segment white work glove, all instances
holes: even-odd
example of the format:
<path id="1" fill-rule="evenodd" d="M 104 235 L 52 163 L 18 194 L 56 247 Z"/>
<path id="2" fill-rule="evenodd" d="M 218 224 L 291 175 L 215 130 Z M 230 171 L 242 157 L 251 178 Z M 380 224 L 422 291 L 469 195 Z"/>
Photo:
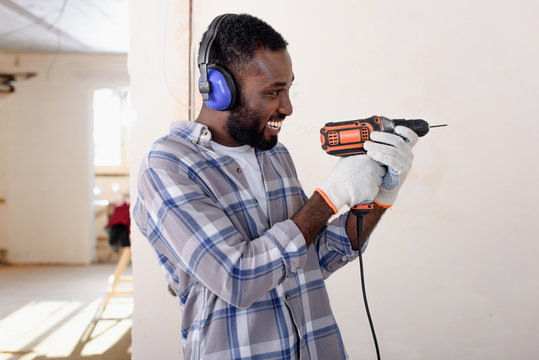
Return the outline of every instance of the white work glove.
<path id="1" fill-rule="evenodd" d="M 336 214 L 343 205 L 352 206 L 363 203 L 372 203 L 382 183 L 382 178 L 385 173 L 385 168 L 366 155 L 356 155 L 347 157 L 341 158 L 323 184 L 315 190 L 323 197 Z"/>
<path id="2" fill-rule="evenodd" d="M 413 160 L 412 147 L 417 143 L 418 137 L 416 133 L 407 127 L 401 126 L 397 126 L 394 134 L 376 131 L 371 133 L 370 138 L 372 141 L 365 142 L 364 146 L 368 156 L 374 160 L 388 167 L 387 172 L 383 178 L 380 190 L 374 200 L 379 205 L 386 208 L 391 207 L 397 197 L 399 191 L 410 170 Z"/>

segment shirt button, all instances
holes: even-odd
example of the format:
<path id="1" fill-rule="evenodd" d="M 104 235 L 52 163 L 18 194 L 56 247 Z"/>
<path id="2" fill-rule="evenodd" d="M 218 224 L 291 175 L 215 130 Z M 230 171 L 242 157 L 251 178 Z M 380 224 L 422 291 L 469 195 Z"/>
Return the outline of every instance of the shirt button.
<path id="1" fill-rule="evenodd" d="M 191 142 L 194 144 L 195 142 L 196 144 L 196 140 L 194 138 Z"/>
<path id="2" fill-rule="evenodd" d="M 290 300 L 290 296 L 291 295 L 287 294 L 286 293 L 285 298 L 288 302 Z"/>
<path id="3" fill-rule="evenodd" d="M 209 133 L 207 131 L 203 131 L 202 135 L 205 136 Z"/>
<path id="4" fill-rule="evenodd" d="M 241 173 L 242 173 L 242 169 L 241 168 L 237 168 L 237 170 L 236 170 L 238 174 Z"/>

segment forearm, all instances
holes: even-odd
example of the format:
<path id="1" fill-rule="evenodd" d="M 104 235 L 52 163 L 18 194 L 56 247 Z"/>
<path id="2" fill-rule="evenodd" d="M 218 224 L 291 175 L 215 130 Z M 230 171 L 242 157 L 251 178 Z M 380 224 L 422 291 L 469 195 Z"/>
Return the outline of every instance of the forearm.
<path id="1" fill-rule="evenodd" d="M 316 191 L 313 195 L 297 213 L 291 218 L 299 228 L 305 239 L 307 247 L 312 243 L 315 237 L 333 214 L 333 211 L 322 197 Z M 372 212 L 363 217 L 363 223 L 361 241 L 361 246 L 367 240 L 379 221 L 386 209 L 375 204 Z M 346 224 L 346 232 L 350 240 L 351 245 L 354 250 L 358 250 L 357 223 L 356 216 L 349 212 Z"/>
<path id="2" fill-rule="evenodd" d="M 317 235 L 333 214 L 333 211 L 323 198 L 316 191 L 295 215 L 291 218 L 298 227 L 305 238 L 306 245 L 308 248 Z"/>
<path id="3" fill-rule="evenodd" d="M 375 204 L 374 205 L 374 210 L 368 214 L 363 217 L 363 222 L 361 240 L 361 245 L 363 245 L 370 235 L 376 226 L 386 209 Z M 357 250 L 361 248 L 358 246 L 357 225 L 357 217 L 351 213 L 349 213 L 346 224 L 346 231 L 353 249 Z"/>

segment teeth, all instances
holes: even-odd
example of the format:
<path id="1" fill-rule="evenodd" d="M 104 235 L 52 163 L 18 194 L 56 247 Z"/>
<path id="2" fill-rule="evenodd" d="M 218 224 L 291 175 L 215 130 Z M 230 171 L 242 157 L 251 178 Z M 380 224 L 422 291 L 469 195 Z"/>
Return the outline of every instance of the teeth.
<path id="1" fill-rule="evenodd" d="M 281 125 L 282 125 L 282 121 L 270 121 L 266 124 L 269 126 L 275 129 L 280 129 Z"/>

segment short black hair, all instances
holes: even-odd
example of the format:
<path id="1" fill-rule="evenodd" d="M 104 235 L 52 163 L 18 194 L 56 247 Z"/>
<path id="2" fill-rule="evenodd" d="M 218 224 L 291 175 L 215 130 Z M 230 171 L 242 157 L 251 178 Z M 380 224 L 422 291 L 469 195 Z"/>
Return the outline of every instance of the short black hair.
<path id="1" fill-rule="evenodd" d="M 224 19 L 219 26 L 217 34 L 209 53 L 209 62 L 223 66 L 231 72 L 235 77 L 240 77 L 242 72 L 253 59 L 256 51 L 260 49 L 279 50 L 286 49 L 288 44 L 280 34 L 268 24 L 259 18 L 246 14 L 231 14 Z M 207 34 L 207 30 L 203 35 L 202 40 Z"/>

